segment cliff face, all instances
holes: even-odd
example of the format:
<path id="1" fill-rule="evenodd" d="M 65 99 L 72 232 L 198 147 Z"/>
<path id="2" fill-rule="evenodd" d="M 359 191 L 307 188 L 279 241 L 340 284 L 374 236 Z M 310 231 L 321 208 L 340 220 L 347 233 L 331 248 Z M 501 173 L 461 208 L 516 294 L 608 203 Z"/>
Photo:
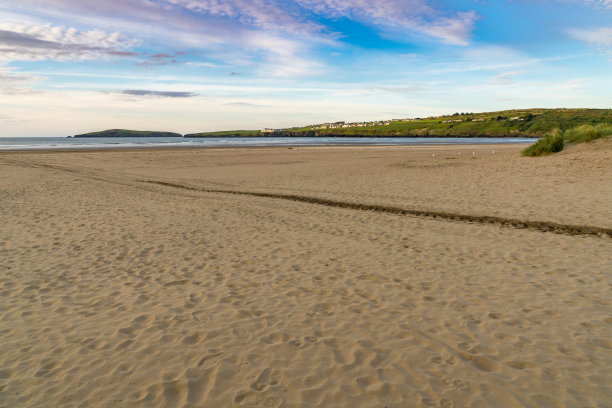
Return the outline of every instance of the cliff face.
<path id="1" fill-rule="evenodd" d="M 76 135 L 73 137 L 78 138 L 120 137 L 182 137 L 182 135 L 177 133 L 160 131 L 142 131 L 119 129 L 111 129 L 108 130 Z"/>

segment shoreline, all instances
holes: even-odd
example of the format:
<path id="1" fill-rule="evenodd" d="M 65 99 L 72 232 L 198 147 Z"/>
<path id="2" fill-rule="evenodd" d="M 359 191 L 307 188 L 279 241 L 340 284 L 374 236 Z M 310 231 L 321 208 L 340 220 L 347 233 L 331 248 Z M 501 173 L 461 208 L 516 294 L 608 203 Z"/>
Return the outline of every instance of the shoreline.
<path id="1" fill-rule="evenodd" d="M 532 144 L 530 143 L 512 142 L 514 143 L 494 143 L 464 144 L 407 144 L 403 145 L 391 144 L 338 144 L 316 145 L 281 145 L 255 146 L 249 145 L 237 146 L 158 146 L 127 146 L 105 147 L 98 146 L 92 147 L 81 146 L 73 148 L 66 148 L 62 147 L 50 148 L 4 149 L 0 148 L 0 154 L 22 153 L 42 153 L 47 152 L 51 153 L 90 152 L 113 152 L 126 150 L 133 151 L 147 151 L 151 150 L 162 151 L 205 150 L 242 149 L 291 149 L 293 150 L 315 148 L 357 148 L 361 147 L 366 148 L 431 148 L 472 147 L 476 148 L 489 147 L 499 147 L 497 148 L 512 146 L 524 148 Z"/>

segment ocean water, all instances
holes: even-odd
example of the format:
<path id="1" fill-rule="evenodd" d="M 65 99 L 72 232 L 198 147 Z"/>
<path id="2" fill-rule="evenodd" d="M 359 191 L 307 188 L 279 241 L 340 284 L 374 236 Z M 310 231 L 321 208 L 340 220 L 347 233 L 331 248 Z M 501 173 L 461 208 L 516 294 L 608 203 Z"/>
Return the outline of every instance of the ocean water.
<path id="1" fill-rule="evenodd" d="M 223 147 L 296 146 L 360 145 L 442 145 L 459 144 L 463 145 L 482 144 L 504 144 L 533 143 L 538 139 L 528 138 L 381 138 L 327 137 L 295 137 L 289 138 L 281 137 L 241 138 L 179 138 L 173 137 L 163 138 L 74 138 L 52 137 L 27 137 L 22 138 L 0 137 L 0 150 L 74 150 L 128 148 L 183 147 Z"/>

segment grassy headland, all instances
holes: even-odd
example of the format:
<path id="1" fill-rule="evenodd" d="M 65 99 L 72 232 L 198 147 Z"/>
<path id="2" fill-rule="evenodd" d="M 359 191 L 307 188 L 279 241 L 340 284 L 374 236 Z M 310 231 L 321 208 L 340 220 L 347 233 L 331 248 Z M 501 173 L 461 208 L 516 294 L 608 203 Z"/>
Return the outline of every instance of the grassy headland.
<path id="1" fill-rule="evenodd" d="M 115 129 L 111 129 L 109 130 L 99 131 L 76 135 L 73 137 L 78 138 L 83 138 L 106 137 L 182 137 L 182 135 L 177 133 L 170 132 L 156 131 L 139 131 L 135 130 Z"/>
<path id="2" fill-rule="evenodd" d="M 222 131 L 223 132 L 207 132 L 188 134 L 184 136 L 188 138 L 201 137 L 542 137 L 555 129 L 566 130 L 584 125 L 595 125 L 603 123 L 612 124 L 612 109 L 525 109 L 478 113 L 461 113 L 435 117 L 408 119 L 396 119 L 384 121 L 344 123 L 340 122 L 281 129 Z"/>

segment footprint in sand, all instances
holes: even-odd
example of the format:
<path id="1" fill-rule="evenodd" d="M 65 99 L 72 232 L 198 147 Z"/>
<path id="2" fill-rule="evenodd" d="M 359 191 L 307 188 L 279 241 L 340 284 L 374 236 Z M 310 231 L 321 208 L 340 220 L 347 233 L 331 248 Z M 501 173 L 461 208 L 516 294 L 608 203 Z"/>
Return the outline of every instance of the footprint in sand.
<path id="1" fill-rule="evenodd" d="M 198 331 L 191 331 L 183 338 L 182 343 L 186 345 L 195 345 L 199 343 L 207 337 L 207 333 Z"/>
<path id="2" fill-rule="evenodd" d="M 45 377 L 45 378 L 54 376 L 54 375 L 59 371 L 55 369 L 61 365 L 57 362 L 52 360 L 48 361 L 41 365 L 40 369 L 36 372 L 35 376 L 38 377 Z"/>
<path id="3" fill-rule="evenodd" d="M 186 383 L 178 380 L 174 380 L 172 381 L 167 381 L 163 383 L 163 394 L 167 403 L 166 407 L 179 407 L 184 406 L 187 401 L 188 393 L 188 388 Z"/>
<path id="4" fill-rule="evenodd" d="M 218 363 L 223 352 L 220 351 L 216 349 L 210 349 L 208 354 L 201 358 L 196 366 L 201 367 L 210 367 L 214 366 Z"/>
<path id="5" fill-rule="evenodd" d="M 276 370 L 270 368 L 266 368 L 261 372 L 256 381 L 251 384 L 251 389 L 258 392 L 265 392 L 268 388 L 276 386 L 280 384 L 282 379 L 281 374 Z"/>
<path id="6" fill-rule="evenodd" d="M 240 406 L 244 406 L 258 408 L 276 408 L 280 406 L 283 401 L 281 398 L 274 396 L 261 395 L 256 392 L 252 391 L 244 391 L 238 393 L 234 399 L 234 403 Z"/>
<path id="7" fill-rule="evenodd" d="M 132 370 L 133 367 L 134 366 L 128 363 L 123 363 L 118 366 L 116 371 L 121 372 L 127 372 L 131 370 Z"/>
<path id="8" fill-rule="evenodd" d="M 249 334 L 247 330 L 243 328 L 239 327 L 240 328 L 235 328 L 232 330 L 233 334 L 237 336 L 238 337 L 243 338 L 245 339 L 249 337 Z"/>

